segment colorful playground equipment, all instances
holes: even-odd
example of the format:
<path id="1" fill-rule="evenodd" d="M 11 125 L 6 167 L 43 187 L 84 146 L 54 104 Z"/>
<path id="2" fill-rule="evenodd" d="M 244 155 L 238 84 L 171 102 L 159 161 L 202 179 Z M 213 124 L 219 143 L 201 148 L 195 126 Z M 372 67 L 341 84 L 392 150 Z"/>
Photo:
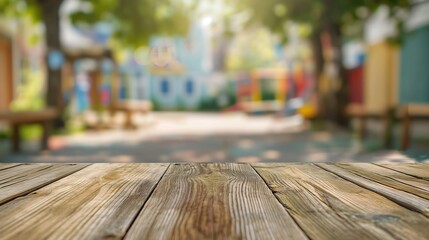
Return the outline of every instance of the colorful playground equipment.
<path id="1" fill-rule="evenodd" d="M 305 101 L 309 100 L 309 92 L 311 87 L 313 86 L 312 79 L 303 64 L 296 64 L 292 67 L 288 68 L 267 68 L 257 69 L 247 72 L 240 72 L 236 74 L 236 87 L 237 101 L 244 111 L 250 114 L 257 114 L 271 112 L 283 112 L 289 99 L 300 98 L 305 102 Z M 309 116 L 310 110 L 306 111 L 306 116 Z M 310 108 L 309 104 L 306 104 L 306 108 Z"/>
<path id="2" fill-rule="evenodd" d="M 237 92 L 239 94 L 248 93 L 248 96 L 239 95 L 238 99 L 239 99 L 244 111 L 250 114 L 253 114 L 269 112 L 277 112 L 283 109 L 286 96 L 287 85 L 286 70 L 284 69 L 259 69 L 248 72 L 249 80 L 248 85 L 239 85 L 240 87 L 244 86 L 248 88 L 243 90 L 238 87 Z"/>

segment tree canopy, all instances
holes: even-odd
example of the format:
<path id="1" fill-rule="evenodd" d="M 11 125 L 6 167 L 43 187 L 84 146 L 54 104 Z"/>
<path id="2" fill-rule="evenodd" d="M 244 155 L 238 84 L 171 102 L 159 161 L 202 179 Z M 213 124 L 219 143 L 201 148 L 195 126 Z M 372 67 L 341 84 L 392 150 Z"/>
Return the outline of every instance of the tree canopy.
<path id="1" fill-rule="evenodd" d="M 78 0 L 81 7 L 70 16 L 74 24 L 93 24 L 99 22 L 106 22 L 112 26 L 114 31 L 115 36 L 122 44 L 133 46 L 139 46 L 147 42 L 151 35 L 159 34 L 163 35 L 182 34 L 186 33 L 190 22 L 190 15 L 189 10 L 192 6 L 187 5 L 184 1 L 162 0 L 129 0 L 125 1 L 113 0 L 94 1 L 88 0 Z M 35 21 L 43 21 L 43 16 L 42 5 L 60 5 L 66 0 L 0 0 L 0 7 L 5 15 L 14 16 L 18 16 L 24 14 L 28 15 Z M 54 12 L 45 14 L 56 14 Z"/>
<path id="2" fill-rule="evenodd" d="M 267 0 L 263 1 L 255 0 L 249 0 L 245 1 L 235 0 L 233 3 L 238 11 L 244 11 L 250 13 L 249 23 L 254 23 L 261 24 L 267 27 L 272 31 L 284 36 L 286 36 L 287 32 L 284 26 L 289 21 L 304 24 L 308 24 L 314 32 L 325 29 L 334 24 L 340 27 L 351 24 L 355 22 L 366 18 L 379 7 L 383 5 L 388 7 L 393 18 L 398 17 L 402 8 L 406 8 L 410 6 L 409 0 L 355 0 L 351 1 L 335 0 Z"/>
<path id="3" fill-rule="evenodd" d="M 189 7 L 183 1 L 163 0 L 130 0 L 126 1 L 110 0 L 97 1 L 85 0 L 80 0 L 86 7 L 72 14 L 72 19 L 75 24 L 95 23 L 101 21 L 107 22 L 112 25 L 116 38 L 123 44 L 131 46 L 140 46 L 146 43 L 151 36 L 156 35 L 163 35 L 184 34 L 187 32 L 190 21 Z"/>

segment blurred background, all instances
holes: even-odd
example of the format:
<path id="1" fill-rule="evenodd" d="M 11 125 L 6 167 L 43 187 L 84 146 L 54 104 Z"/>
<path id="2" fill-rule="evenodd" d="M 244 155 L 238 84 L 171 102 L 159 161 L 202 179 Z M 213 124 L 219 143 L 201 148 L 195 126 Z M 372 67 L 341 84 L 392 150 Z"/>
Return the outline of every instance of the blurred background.
<path id="1" fill-rule="evenodd" d="M 0 0 L 0 162 L 311 162 L 429 162 L 429 0 L 380 0 L 376 1 L 312 0 L 132 0 L 125 1 L 111 0 L 97 1 L 83 0 Z"/>

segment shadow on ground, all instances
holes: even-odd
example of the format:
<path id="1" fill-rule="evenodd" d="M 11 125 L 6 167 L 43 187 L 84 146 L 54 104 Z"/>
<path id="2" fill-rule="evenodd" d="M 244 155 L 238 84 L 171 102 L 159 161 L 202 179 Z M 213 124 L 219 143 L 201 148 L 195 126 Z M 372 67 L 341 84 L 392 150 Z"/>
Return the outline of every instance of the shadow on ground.
<path id="1" fill-rule="evenodd" d="M 135 131 L 111 130 L 96 132 L 87 132 L 83 134 L 74 136 L 54 137 L 51 142 L 52 151 L 41 153 L 36 151 L 37 143 L 27 143 L 24 152 L 19 154 L 9 154 L 7 143 L 0 144 L 0 162 L 51 162 L 55 163 L 74 162 L 190 162 L 361 162 L 404 162 L 425 161 L 429 160 L 428 147 L 416 152 L 380 151 L 379 138 L 370 136 L 364 143 L 358 143 L 350 132 L 333 129 L 326 131 L 311 131 L 305 123 L 296 118 L 275 119 L 271 117 L 252 117 L 236 114 L 157 113 L 154 118 L 155 123 Z"/>
<path id="2" fill-rule="evenodd" d="M 43 153 L 32 150 L 18 154 L 12 154 L 4 153 L 0 155 L 1 162 L 113 162 L 249 162 L 372 162 L 388 161 L 393 162 L 413 162 L 414 160 L 396 151 L 361 152 L 362 145 L 351 139 L 350 134 L 338 132 L 334 135 L 327 132 L 313 132 L 308 131 L 296 133 L 255 134 L 249 135 L 244 134 L 238 135 L 225 134 L 205 136 L 164 136 L 153 139 L 148 139 L 131 142 L 115 141 L 103 144 L 92 145 L 88 143 L 77 144 L 61 149 Z"/>

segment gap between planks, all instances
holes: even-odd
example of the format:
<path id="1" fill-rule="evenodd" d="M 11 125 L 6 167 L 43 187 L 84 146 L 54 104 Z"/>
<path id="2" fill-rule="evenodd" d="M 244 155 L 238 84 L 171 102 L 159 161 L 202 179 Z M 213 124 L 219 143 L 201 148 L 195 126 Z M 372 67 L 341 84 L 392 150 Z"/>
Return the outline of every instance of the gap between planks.
<path id="1" fill-rule="evenodd" d="M 167 172 L 170 167 L 171 167 L 172 163 L 169 163 L 167 167 L 159 179 L 156 183 L 153 188 L 148 195 L 147 199 L 146 200 L 138 211 L 137 213 L 132 220 L 129 225 L 125 232 L 124 236 L 121 239 L 121 240 L 127 238 L 127 235 L 130 229 L 134 224 L 139 216 L 143 210 L 146 204 L 152 195 L 155 190 L 158 186 L 160 182 L 163 178 Z"/>
<path id="2" fill-rule="evenodd" d="M 30 238 L 35 239 L 97 239 L 101 238 L 122 239 L 135 217 L 142 206 L 147 200 L 155 185 L 167 168 L 168 164 L 130 164 L 110 163 L 108 164 L 94 164 L 76 173 L 61 179 L 32 193 L 0 206 L 0 231 L 4 239 Z"/>
<path id="3" fill-rule="evenodd" d="M 288 238 L 293 239 L 307 239 L 307 237 L 296 224 L 285 209 L 278 201 L 265 183 L 249 164 L 225 163 L 190 163 L 186 164 L 175 164 L 170 167 L 157 186 L 124 239 L 238 239 L 261 239 L 265 238 L 280 239 Z"/>
<path id="4" fill-rule="evenodd" d="M 255 173 L 260 177 L 265 184 L 270 190 L 274 197 L 276 198 L 280 205 L 282 205 L 288 213 L 292 218 L 296 225 L 300 228 L 302 232 L 304 232 L 309 239 L 311 239 L 308 235 L 305 230 L 293 215 L 293 213 L 290 207 L 283 203 L 279 197 L 276 193 L 276 191 L 272 189 L 272 188 L 265 178 L 256 170 L 254 165 L 253 164 L 249 164 L 252 168 Z"/>
<path id="5" fill-rule="evenodd" d="M 14 165 L 9 168 L 3 168 L 0 172 L 0 189 L 2 194 L 0 196 L 0 205 L 4 204 L 17 198 L 21 197 L 55 182 L 63 178 L 71 175 L 81 170 L 90 165 L 91 164 L 20 164 Z"/>
<path id="6" fill-rule="evenodd" d="M 424 180 L 429 181 L 429 164 L 422 164 L 424 163 L 418 164 L 407 163 L 395 164 L 380 164 L 374 163 L 375 165 L 386 168 L 417 178 Z M 417 168 L 416 164 L 417 165 L 419 166 Z"/>
<path id="7" fill-rule="evenodd" d="M 412 194 L 425 199 L 429 201 L 429 181 L 410 175 L 388 168 L 374 164 L 370 163 L 359 163 L 353 165 L 353 168 L 344 164 L 338 164 L 341 168 L 347 169 L 355 174 L 366 178 L 375 182 Z"/>
<path id="8" fill-rule="evenodd" d="M 15 167 L 23 164 L 20 163 L 0 163 L 0 171 Z"/>
<path id="9" fill-rule="evenodd" d="M 400 238 L 425 239 L 429 234 L 427 227 L 429 220 L 423 216 L 403 207 L 375 192 L 357 185 L 354 183 L 315 165 L 293 164 L 251 164 L 267 183 L 271 190 L 286 207 L 307 235 L 313 239 L 367 239 L 391 239 Z"/>
<path id="10" fill-rule="evenodd" d="M 420 213 L 429 218 L 429 201 L 426 199 L 416 195 L 384 184 L 373 180 L 369 177 L 356 174 L 350 171 L 339 166 L 342 164 L 322 163 L 317 163 L 315 165 L 342 178 L 355 184 L 361 187 L 365 188 L 383 196 L 400 205 L 406 208 L 416 212 Z M 352 166 L 356 165 L 356 162 L 354 165 L 350 165 Z"/>

